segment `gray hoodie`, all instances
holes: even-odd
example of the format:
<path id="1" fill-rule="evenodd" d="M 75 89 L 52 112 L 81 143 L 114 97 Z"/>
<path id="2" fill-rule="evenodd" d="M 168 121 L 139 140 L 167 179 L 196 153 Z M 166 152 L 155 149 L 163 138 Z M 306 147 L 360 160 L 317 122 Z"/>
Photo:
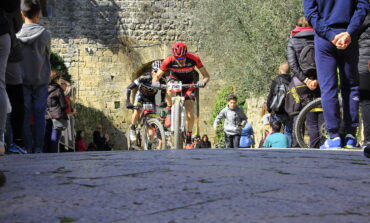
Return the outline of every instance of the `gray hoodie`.
<path id="1" fill-rule="evenodd" d="M 51 70 L 50 63 L 50 50 L 51 40 L 49 32 L 45 28 L 38 24 L 23 24 L 22 28 L 16 35 L 22 44 L 22 48 L 23 60 L 19 63 L 22 69 L 23 85 L 33 86 L 37 86 L 49 83 L 49 79 Z"/>
<path id="2" fill-rule="evenodd" d="M 242 128 L 239 127 L 242 126 L 246 124 L 247 122 L 247 118 L 245 114 L 242 109 L 237 106 L 235 109 L 230 109 L 227 105 L 217 116 L 215 120 L 214 125 L 218 125 L 223 117 L 224 119 L 225 117 L 224 128 L 224 132 L 229 135 L 240 135 L 241 133 Z"/>

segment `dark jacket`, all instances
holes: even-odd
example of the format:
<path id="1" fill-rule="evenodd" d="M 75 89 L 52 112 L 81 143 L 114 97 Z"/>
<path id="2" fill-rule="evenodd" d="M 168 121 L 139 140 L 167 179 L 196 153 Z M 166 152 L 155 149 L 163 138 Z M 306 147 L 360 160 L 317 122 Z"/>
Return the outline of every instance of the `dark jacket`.
<path id="1" fill-rule="evenodd" d="M 9 33 L 9 26 L 7 21 L 4 15 L 5 12 L 10 13 L 11 13 L 19 9 L 20 5 L 20 0 L 1 0 L 0 3 L 0 35 L 2 35 L 8 33 Z"/>
<path id="2" fill-rule="evenodd" d="M 361 27 L 359 33 L 359 37 L 358 41 L 359 45 L 359 64 L 358 66 L 360 78 L 360 89 L 361 93 L 361 97 L 365 96 L 366 95 L 369 99 L 370 97 L 370 88 L 369 90 L 370 82 L 370 72 L 368 66 L 368 62 L 370 59 L 370 13 L 368 13 L 367 17 L 366 17 L 364 22 Z"/>
<path id="3" fill-rule="evenodd" d="M 302 71 L 299 64 L 299 59 L 301 52 L 305 45 L 307 41 L 313 41 L 314 39 L 314 31 L 310 30 L 307 30 L 299 32 L 290 38 L 288 42 L 287 53 L 288 60 L 289 66 L 294 77 L 295 75 L 299 80 L 303 82 L 307 77 Z"/>
<path id="4" fill-rule="evenodd" d="M 93 142 L 95 145 L 97 150 L 103 150 L 105 149 L 106 141 L 105 137 L 101 135 L 99 131 L 94 131 L 93 134 Z"/>
<path id="5" fill-rule="evenodd" d="M 291 75 L 289 74 L 279 74 L 272 82 L 270 86 L 269 94 L 268 94 L 266 103 L 268 112 L 271 113 L 273 113 L 272 109 L 271 108 L 271 104 L 273 99 L 275 86 L 279 83 L 278 80 L 280 78 L 285 79 L 288 84 L 291 80 Z M 276 114 L 286 114 L 286 113 L 283 107 L 282 110 L 277 112 L 274 112 Z"/>
<path id="6" fill-rule="evenodd" d="M 211 146 L 211 142 L 209 141 L 205 141 L 201 140 L 199 144 L 199 148 L 213 148 Z"/>
<path id="7" fill-rule="evenodd" d="M 336 35 L 342 32 L 348 32 L 352 36 L 357 32 L 363 21 L 366 15 L 366 10 L 369 9 L 369 0 L 303 0 L 304 9 L 304 13 L 307 19 L 312 26 L 315 30 L 318 35 L 325 39 L 329 41 L 333 40 Z"/>
<path id="8" fill-rule="evenodd" d="M 65 96 L 63 90 L 58 83 L 50 83 L 48 89 L 47 108 L 46 119 L 68 119 L 67 114 L 66 116 L 65 109 L 67 108 L 67 104 L 65 100 Z"/>

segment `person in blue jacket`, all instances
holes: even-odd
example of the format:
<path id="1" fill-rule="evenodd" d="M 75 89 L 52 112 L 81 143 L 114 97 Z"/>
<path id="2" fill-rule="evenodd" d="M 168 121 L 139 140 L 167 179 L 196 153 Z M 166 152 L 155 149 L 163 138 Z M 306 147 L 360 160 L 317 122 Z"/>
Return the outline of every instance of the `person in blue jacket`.
<path id="1" fill-rule="evenodd" d="M 322 99 L 323 112 L 329 137 L 321 147 L 321 149 L 346 147 L 347 148 L 357 147 L 357 141 L 354 136 L 359 123 L 358 119 L 359 99 L 359 77 L 357 65 L 358 63 L 358 49 L 357 32 L 365 17 L 369 6 L 368 0 L 303 0 L 305 16 L 315 31 L 315 58 L 317 69 L 317 73 Z M 339 68 L 340 84 L 340 88 L 343 101 L 343 108 L 344 138 L 341 140 L 340 129 L 340 117 L 338 95 L 338 83 L 337 68 Z"/>
<path id="2" fill-rule="evenodd" d="M 255 144 L 254 137 L 254 132 L 252 127 L 251 124 L 247 123 L 244 127 L 241 132 L 240 144 L 239 147 L 242 148 L 253 148 Z"/>

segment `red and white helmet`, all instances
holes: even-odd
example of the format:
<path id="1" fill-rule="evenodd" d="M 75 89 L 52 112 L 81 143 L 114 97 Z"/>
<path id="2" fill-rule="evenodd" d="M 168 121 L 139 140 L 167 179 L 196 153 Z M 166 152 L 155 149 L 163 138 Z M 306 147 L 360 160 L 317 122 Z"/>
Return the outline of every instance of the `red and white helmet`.
<path id="1" fill-rule="evenodd" d="M 172 45 L 172 51 L 174 56 L 177 57 L 181 57 L 185 56 L 187 52 L 187 48 L 185 44 L 181 42 L 177 42 Z"/>

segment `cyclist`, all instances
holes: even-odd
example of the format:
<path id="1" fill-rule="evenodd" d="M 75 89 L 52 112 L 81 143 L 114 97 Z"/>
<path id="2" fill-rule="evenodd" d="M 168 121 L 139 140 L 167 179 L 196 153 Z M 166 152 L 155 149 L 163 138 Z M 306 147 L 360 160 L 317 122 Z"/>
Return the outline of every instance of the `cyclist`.
<path id="1" fill-rule="evenodd" d="M 198 87 L 202 88 L 207 84 L 210 78 L 208 73 L 206 69 L 203 65 L 200 59 L 197 55 L 187 52 L 187 48 L 185 44 L 181 42 L 177 42 L 172 45 L 172 52 L 173 54 L 164 59 L 162 64 L 160 68 L 156 74 L 153 78 L 152 85 L 157 88 L 160 85 L 159 80 L 164 75 L 166 71 L 170 71 L 170 75 L 168 79 L 169 82 L 180 81 L 184 84 L 189 84 L 194 83 L 195 66 L 197 67 L 203 78 L 197 82 Z M 192 148 L 192 144 L 191 140 L 192 134 L 192 130 L 194 123 L 194 115 L 193 111 L 195 96 L 194 87 L 189 89 L 184 89 L 183 94 L 185 97 L 186 119 L 187 119 L 186 124 L 187 133 L 186 134 L 186 149 Z M 165 123 L 165 127 L 171 126 L 171 111 L 172 103 L 171 98 L 174 94 L 168 91 L 167 94 L 166 100 L 168 107 L 167 106 L 168 114 Z"/>
<path id="2" fill-rule="evenodd" d="M 162 62 L 160 61 L 154 61 L 151 66 L 151 72 L 147 72 L 143 74 L 138 78 L 131 83 L 126 89 L 126 108 L 130 109 L 134 109 L 131 121 L 130 134 L 130 140 L 135 142 L 136 138 L 136 125 L 140 117 L 141 111 L 142 110 L 138 107 L 144 103 L 149 103 L 155 105 L 155 97 L 158 91 L 158 89 L 151 87 L 152 78 L 159 69 Z M 131 91 L 136 88 L 138 88 L 135 98 L 134 105 L 130 101 Z M 161 103 L 160 107 L 167 107 L 164 101 L 165 95 L 165 90 L 162 90 L 161 95 Z M 165 79 L 161 77 L 160 82 L 165 85 Z"/>

